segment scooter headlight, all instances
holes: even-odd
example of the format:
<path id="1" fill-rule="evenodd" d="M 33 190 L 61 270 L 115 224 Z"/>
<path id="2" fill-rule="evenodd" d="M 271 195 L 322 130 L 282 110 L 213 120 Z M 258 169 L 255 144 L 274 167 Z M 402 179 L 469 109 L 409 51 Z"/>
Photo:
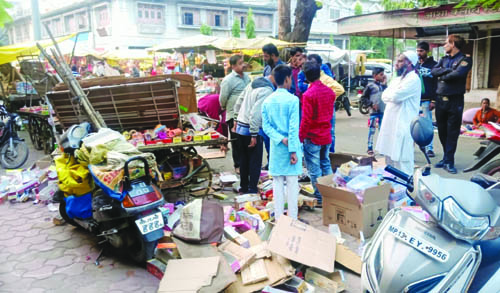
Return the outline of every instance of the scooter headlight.
<path id="1" fill-rule="evenodd" d="M 440 212 L 441 206 L 441 202 L 437 196 L 426 186 L 424 182 L 420 181 L 418 185 L 417 200 L 416 198 L 417 203 L 423 207 L 427 211 L 428 211 L 431 216 L 439 222 L 441 218 Z"/>
<path id="2" fill-rule="evenodd" d="M 18 116 L 17 115 L 14 119 L 15 124 L 19 127 L 21 127 L 23 122 L 22 123 L 22 119 Z"/>
<path id="3" fill-rule="evenodd" d="M 461 239 L 466 241 L 479 240 L 489 231 L 489 217 L 485 216 L 472 216 L 468 214 L 451 198 L 446 198 L 443 203 L 443 208 L 441 225 L 451 234 L 456 238 Z"/>

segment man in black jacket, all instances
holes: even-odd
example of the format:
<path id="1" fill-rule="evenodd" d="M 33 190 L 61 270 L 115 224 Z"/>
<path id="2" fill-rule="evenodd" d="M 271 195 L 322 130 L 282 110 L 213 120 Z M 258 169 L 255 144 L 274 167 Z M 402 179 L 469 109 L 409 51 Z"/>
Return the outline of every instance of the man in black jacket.
<path id="1" fill-rule="evenodd" d="M 429 48 L 429 44 L 426 42 L 420 42 L 417 46 L 417 53 L 419 60 L 416 67 L 423 81 L 422 91 L 420 105 L 422 110 L 420 110 L 424 117 L 432 122 L 432 109 L 431 103 L 435 102 L 436 98 L 437 80 L 431 73 L 431 71 L 437 63 L 432 56 L 428 57 Z M 433 141 L 431 141 L 429 145 L 426 147 L 426 151 L 429 157 L 436 157 L 433 148 Z"/>
<path id="2" fill-rule="evenodd" d="M 456 174 L 457 171 L 454 165 L 454 155 L 456 151 L 461 124 L 464 104 L 464 95 L 466 88 L 466 84 L 467 76 L 472 66 L 472 59 L 461 52 L 465 44 L 464 38 L 453 34 L 448 36 L 444 48 L 447 55 L 443 57 L 430 73 L 438 79 L 436 105 L 436 117 L 440 141 L 443 147 L 444 153 L 444 158 L 440 162 L 436 164 L 435 168 L 445 168 L 450 174 Z"/>

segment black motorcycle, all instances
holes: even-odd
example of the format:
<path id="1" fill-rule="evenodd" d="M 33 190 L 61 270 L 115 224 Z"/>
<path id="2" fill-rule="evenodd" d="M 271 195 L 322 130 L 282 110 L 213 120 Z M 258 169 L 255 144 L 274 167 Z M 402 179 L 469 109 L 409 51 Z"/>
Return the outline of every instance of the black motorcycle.
<path id="1" fill-rule="evenodd" d="M 142 157 L 132 157 L 125 162 L 124 169 L 124 176 L 123 191 L 120 197 L 115 194 L 111 195 L 100 187 L 88 194 L 88 201 L 85 208 L 89 211 L 85 216 L 75 216 L 71 210 L 71 206 L 76 206 L 71 196 L 64 197 L 63 192 L 58 192 L 56 200 L 60 202 L 59 213 L 66 222 L 89 231 L 101 238 L 101 243 L 106 243 L 115 249 L 126 254 L 139 264 L 145 265 L 146 261 L 152 258 L 159 239 L 164 236 L 163 231 L 165 221 L 159 207 L 165 204 L 163 196 L 150 175 L 150 170 L 147 160 Z M 61 144 L 65 152 L 71 154 L 80 147 L 82 139 L 90 132 L 90 126 L 87 122 L 79 125 L 75 125 L 66 131 L 61 138 Z M 134 161 L 141 161 L 144 167 L 144 176 L 131 180 L 129 166 Z M 100 255 L 96 261 L 98 265 Z"/>
<path id="2" fill-rule="evenodd" d="M 15 169 L 21 167 L 27 160 L 29 154 L 29 150 L 23 139 L 18 136 L 17 131 L 22 125 L 22 120 L 17 113 L 9 113 L 4 105 L 0 105 L 0 161 L 3 168 L 8 169 Z"/>
<path id="3" fill-rule="evenodd" d="M 351 106 L 350 101 L 348 95 L 349 91 L 348 82 L 348 77 L 344 77 L 340 82 L 343 86 L 345 90 L 343 94 L 336 98 L 335 103 L 335 111 L 339 110 L 344 109 L 348 115 L 349 116 L 351 116 Z"/>

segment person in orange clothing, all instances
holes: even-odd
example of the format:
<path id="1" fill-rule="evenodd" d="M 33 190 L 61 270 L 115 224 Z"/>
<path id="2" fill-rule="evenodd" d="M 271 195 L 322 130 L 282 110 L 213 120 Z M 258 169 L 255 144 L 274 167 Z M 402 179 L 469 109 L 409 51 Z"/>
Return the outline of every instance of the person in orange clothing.
<path id="1" fill-rule="evenodd" d="M 473 123 L 476 128 L 482 124 L 486 124 L 491 121 L 499 123 L 500 121 L 500 111 L 497 110 L 493 108 L 490 108 L 490 101 L 488 98 L 484 98 L 481 102 L 481 108 L 476 114 L 473 119 Z"/>

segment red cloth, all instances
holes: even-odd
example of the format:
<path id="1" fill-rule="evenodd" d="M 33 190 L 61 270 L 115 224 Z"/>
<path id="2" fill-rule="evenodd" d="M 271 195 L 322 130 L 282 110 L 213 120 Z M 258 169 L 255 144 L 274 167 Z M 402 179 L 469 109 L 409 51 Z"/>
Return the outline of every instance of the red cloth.
<path id="1" fill-rule="evenodd" d="M 334 105 L 335 99 L 336 97 L 334 92 L 319 80 L 315 81 L 316 82 L 311 83 L 307 91 L 303 94 L 302 101 L 302 118 L 299 133 L 299 138 L 302 143 L 306 139 L 310 139 L 315 145 L 326 145 L 332 143 L 331 129 L 332 127 L 331 123 L 333 115 Z"/>
<path id="2" fill-rule="evenodd" d="M 228 127 L 226 123 L 226 111 L 222 111 L 219 100 L 219 94 L 210 94 L 201 98 L 198 102 L 198 108 L 201 113 L 205 113 L 209 117 L 213 119 L 220 120 L 219 127 L 215 130 L 222 134 L 226 137 L 228 137 Z"/>
<path id="3" fill-rule="evenodd" d="M 298 74 L 300 73 L 301 69 L 300 67 L 293 67 L 292 65 L 292 82 L 294 83 L 296 92 L 295 93 L 296 96 L 299 97 L 299 101 L 301 99 L 302 95 L 302 93 L 299 88 L 298 83 Z"/>

